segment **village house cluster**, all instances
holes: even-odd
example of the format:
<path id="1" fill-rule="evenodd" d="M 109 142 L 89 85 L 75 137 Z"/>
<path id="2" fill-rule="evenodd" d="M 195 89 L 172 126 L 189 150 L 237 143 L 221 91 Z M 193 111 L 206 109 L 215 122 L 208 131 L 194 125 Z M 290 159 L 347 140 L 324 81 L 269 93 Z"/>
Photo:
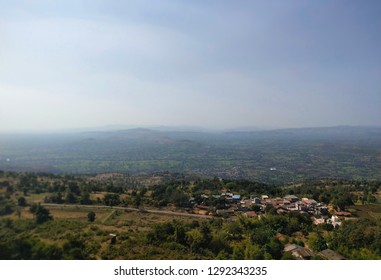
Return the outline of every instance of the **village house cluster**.
<path id="1" fill-rule="evenodd" d="M 240 195 L 227 192 L 217 195 L 201 195 L 201 202 L 197 205 L 194 198 L 191 199 L 193 206 L 193 213 L 204 215 L 219 216 L 233 219 L 238 213 L 250 218 L 259 216 L 268 210 L 272 208 L 272 212 L 281 215 L 293 211 L 297 211 L 310 216 L 314 224 L 330 224 L 334 227 L 340 226 L 343 219 L 351 217 L 351 212 L 338 212 L 330 213 L 328 206 L 324 203 L 308 198 L 300 198 L 294 195 L 288 195 L 281 197 L 270 198 L 268 195 L 244 197 Z M 305 260 L 313 258 L 317 255 L 324 259 L 335 260 L 342 260 L 346 258 L 331 249 L 327 249 L 317 253 L 312 252 L 309 248 L 294 244 L 287 244 L 284 249 L 284 252 L 288 252 L 295 258 L 301 260 Z M 283 234 L 277 233 L 277 238 L 284 238 Z"/>
<path id="2" fill-rule="evenodd" d="M 197 204 L 194 198 L 191 199 L 193 209 L 193 213 L 205 215 L 229 217 L 233 217 L 238 214 L 242 214 L 248 217 L 255 217 L 265 212 L 266 209 L 273 208 L 276 214 L 283 214 L 292 211 L 296 211 L 310 215 L 315 224 L 320 224 L 327 223 L 331 224 L 335 227 L 340 226 L 342 220 L 351 216 L 351 213 L 347 212 L 338 212 L 330 213 L 326 204 L 306 197 L 300 198 L 294 195 L 287 195 L 283 197 L 278 197 L 272 198 L 267 195 L 245 197 L 241 197 L 241 195 L 228 192 L 224 192 L 218 195 L 201 195 L 201 202 Z"/>

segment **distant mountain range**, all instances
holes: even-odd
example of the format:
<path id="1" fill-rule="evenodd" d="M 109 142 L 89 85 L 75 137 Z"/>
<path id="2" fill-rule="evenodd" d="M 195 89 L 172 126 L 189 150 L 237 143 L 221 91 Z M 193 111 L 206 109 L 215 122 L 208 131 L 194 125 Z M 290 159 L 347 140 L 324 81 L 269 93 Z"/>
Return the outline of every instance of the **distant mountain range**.
<path id="1" fill-rule="evenodd" d="M 336 127 L 279 129 L 275 130 L 209 132 L 193 130 L 159 129 L 140 128 L 92 131 L 72 133 L 0 135 L 0 169 L 7 171 L 38 171 L 60 173 L 90 173 L 121 172 L 135 174 L 162 172 L 173 172 L 190 173 L 199 175 L 249 179 L 270 183 L 283 183 L 308 178 L 324 177 L 362 179 L 381 179 L 381 127 L 363 127 L 340 126 Z"/>

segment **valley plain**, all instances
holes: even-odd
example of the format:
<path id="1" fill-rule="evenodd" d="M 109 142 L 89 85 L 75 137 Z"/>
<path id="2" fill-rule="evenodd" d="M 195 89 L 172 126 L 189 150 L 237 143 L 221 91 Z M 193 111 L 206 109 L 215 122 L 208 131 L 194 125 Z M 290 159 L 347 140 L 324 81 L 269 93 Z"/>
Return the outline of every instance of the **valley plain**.
<path id="1" fill-rule="evenodd" d="M 22 135 L 2 135 L 0 139 L 0 259 L 381 259 L 381 235 L 381 129 L 366 127 L 336 127 L 313 129 L 294 129 L 267 131 L 214 133 L 136 129 L 119 131 Z"/>

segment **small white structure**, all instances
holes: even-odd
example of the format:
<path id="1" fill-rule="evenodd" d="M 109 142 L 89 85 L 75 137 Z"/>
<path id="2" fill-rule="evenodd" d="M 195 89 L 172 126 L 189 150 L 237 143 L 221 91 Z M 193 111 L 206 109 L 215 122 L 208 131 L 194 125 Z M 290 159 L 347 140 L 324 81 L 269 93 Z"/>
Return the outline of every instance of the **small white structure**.
<path id="1" fill-rule="evenodd" d="M 341 226 L 341 222 L 342 223 L 339 217 L 335 215 L 334 215 L 329 219 L 328 218 L 327 222 L 332 224 L 334 227 L 339 226 Z"/>

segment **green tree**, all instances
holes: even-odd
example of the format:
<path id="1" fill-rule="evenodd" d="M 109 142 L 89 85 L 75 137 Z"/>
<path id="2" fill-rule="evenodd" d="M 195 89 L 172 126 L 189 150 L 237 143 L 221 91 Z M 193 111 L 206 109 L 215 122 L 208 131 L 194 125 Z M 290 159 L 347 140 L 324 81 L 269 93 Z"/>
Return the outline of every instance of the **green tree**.
<path id="1" fill-rule="evenodd" d="M 25 197 L 20 197 L 18 200 L 18 205 L 22 207 L 25 207 L 26 205 L 26 201 Z"/>
<path id="2" fill-rule="evenodd" d="M 88 205 L 92 204 L 92 200 L 91 200 L 89 192 L 85 192 L 81 195 L 80 202 L 81 204 Z"/>
<path id="3" fill-rule="evenodd" d="M 13 205 L 9 202 L 5 203 L 4 205 L 0 205 L 0 215 L 7 215 L 13 213 L 14 209 L 13 210 Z"/>
<path id="4" fill-rule="evenodd" d="M 63 246 L 63 257 L 64 259 L 83 260 L 88 258 L 89 257 L 88 250 L 86 250 L 86 242 L 79 237 L 73 236 L 68 236 L 66 241 Z"/>
<path id="5" fill-rule="evenodd" d="M 239 221 L 234 221 L 230 223 L 227 223 L 224 227 L 224 229 L 227 233 L 229 237 L 227 237 L 231 240 L 237 240 L 241 238 L 243 233 L 243 229 Z"/>
<path id="6" fill-rule="evenodd" d="M 352 196 L 348 193 L 340 193 L 334 198 L 332 202 L 335 207 L 342 211 L 343 210 L 345 210 L 348 206 L 353 205 L 353 201 Z"/>
<path id="7" fill-rule="evenodd" d="M 77 201 L 76 195 L 73 192 L 69 191 L 66 196 L 65 198 L 65 202 L 68 203 L 76 203 Z"/>
<path id="8" fill-rule="evenodd" d="M 32 204 L 29 209 L 30 213 L 34 214 L 35 215 L 37 211 L 38 207 L 38 204 Z"/>
<path id="9" fill-rule="evenodd" d="M 6 192 L 9 194 L 13 194 L 14 190 L 13 186 L 12 185 L 8 185 L 6 188 Z"/>
<path id="10" fill-rule="evenodd" d="M 203 243 L 203 238 L 202 234 L 199 229 L 200 228 L 195 228 L 187 232 L 187 240 L 189 245 L 192 252 L 198 252 L 202 251 L 204 242 Z"/>
<path id="11" fill-rule="evenodd" d="M 208 223 L 204 222 L 203 222 L 200 227 L 200 230 L 202 234 L 203 244 L 203 246 L 208 247 L 212 239 L 211 229 Z"/>
<path id="12" fill-rule="evenodd" d="M 146 187 L 143 187 L 140 191 L 139 193 L 141 197 L 144 197 L 147 192 L 148 191 Z"/>
<path id="13" fill-rule="evenodd" d="M 285 253 L 284 253 L 281 259 L 282 260 L 295 260 L 295 257 L 291 254 L 293 253 L 287 252 Z"/>
<path id="14" fill-rule="evenodd" d="M 147 234 L 147 239 L 149 243 L 153 243 L 156 244 L 167 241 L 170 237 L 173 237 L 175 230 L 173 224 L 169 222 L 165 222 L 167 223 L 162 223 L 154 224 L 152 228 Z"/>
<path id="15" fill-rule="evenodd" d="M 318 233 L 311 233 L 307 242 L 308 246 L 315 252 L 319 252 L 324 250 L 327 249 L 327 244 L 324 238 Z"/>
<path id="16" fill-rule="evenodd" d="M 264 252 L 263 251 L 260 246 L 259 246 L 256 244 L 248 243 L 246 247 L 244 252 L 244 256 L 246 260 L 259 260 L 264 258 L 263 255 Z"/>
<path id="17" fill-rule="evenodd" d="M 227 233 L 226 233 L 222 231 L 219 231 L 215 233 L 211 242 L 210 241 L 209 247 L 212 252 L 217 255 L 222 254 L 224 255 L 225 254 L 232 251 L 232 250 L 229 244 L 228 239 Z M 222 258 L 222 255 L 219 257 Z M 224 253 L 220 253 L 222 252 L 224 252 Z"/>
<path id="18" fill-rule="evenodd" d="M 105 205 L 110 206 L 115 206 L 120 204 L 120 195 L 118 194 L 106 194 L 103 199 Z"/>
<path id="19" fill-rule="evenodd" d="M 367 252 L 371 252 L 373 254 L 369 255 L 369 259 L 381 259 L 381 234 L 380 236 L 381 221 L 365 219 L 366 218 L 362 218 L 353 221 L 349 220 L 343 222 L 339 229 L 333 231 L 329 240 L 330 248 L 337 251 L 347 257 L 353 259 L 363 259 Z"/>
<path id="20" fill-rule="evenodd" d="M 41 224 L 48 221 L 53 219 L 53 218 L 50 213 L 50 211 L 46 208 L 40 205 L 38 205 L 35 215 L 36 217 L 36 222 L 37 224 Z"/>
<path id="21" fill-rule="evenodd" d="M 241 260 L 245 259 L 245 248 L 241 241 L 240 243 L 238 243 L 233 246 L 233 250 L 232 257 L 234 260 Z"/>
<path id="22" fill-rule="evenodd" d="M 265 251 L 271 255 L 273 259 L 281 259 L 283 251 L 283 246 L 279 239 L 275 237 L 273 237 L 270 241 L 270 242 L 265 245 Z"/>
<path id="23" fill-rule="evenodd" d="M 173 221 L 174 233 L 173 235 L 174 241 L 183 245 L 186 245 L 186 232 L 185 228 L 183 224 L 177 221 Z"/>
<path id="24" fill-rule="evenodd" d="M 142 200 L 140 194 L 137 194 L 134 198 L 134 204 L 136 208 L 139 208 L 141 205 Z"/>
<path id="25" fill-rule="evenodd" d="M 187 242 L 190 246 L 192 252 L 197 252 L 199 253 L 210 247 L 212 239 L 210 228 L 208 224 L 204 222 L 200 225 L 200 227 L 199 228 L 195 228 L 187 232 L 186 237 L 187 235 Z"/>
<path id="26" fill-rule="evenodd" d="M 88 221 L 90 222 L 94 222 L 96 217 L 96 216 L 95 212 L 91 211 L 90 211 L 87 216 L 88 217 Z"/>
<path id="27" fill-rule="evenodd" d="M 250 233 L 250 237 L 251 241 L 255 244 L 261 245 L 265 245 L 270 239 L 274 234 L 272 230 L 264 226 L 261 227 L 253 229 Z"/>
<path id="28" fill-rule="evenodd" d="M 69 189 L 70 191 L 68 192 L 71 192 L 78 196 L 79 194 L 80 196 L 80 189 L 77 182 L 70 182 L 69 185 Z"/>

